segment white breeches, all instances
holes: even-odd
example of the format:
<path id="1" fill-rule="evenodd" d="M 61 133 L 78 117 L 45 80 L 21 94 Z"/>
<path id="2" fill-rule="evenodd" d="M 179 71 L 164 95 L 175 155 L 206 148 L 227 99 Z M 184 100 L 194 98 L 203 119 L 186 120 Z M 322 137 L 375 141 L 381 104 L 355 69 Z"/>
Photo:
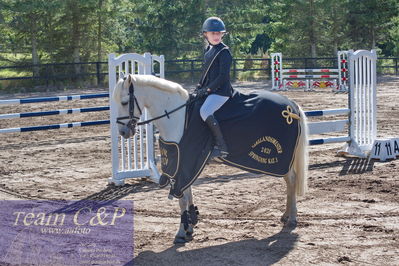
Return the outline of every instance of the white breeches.
<path id="1" fill-rule="evenodd" d="M 229 97 L 217 95 L 218 94 L 212 94 L 208 96 L 203 104 L 200 109 L 200 113 L 201 117 L 203 120 L 204 121 L 211 115 L 212 115 L 229 99 Z"/>

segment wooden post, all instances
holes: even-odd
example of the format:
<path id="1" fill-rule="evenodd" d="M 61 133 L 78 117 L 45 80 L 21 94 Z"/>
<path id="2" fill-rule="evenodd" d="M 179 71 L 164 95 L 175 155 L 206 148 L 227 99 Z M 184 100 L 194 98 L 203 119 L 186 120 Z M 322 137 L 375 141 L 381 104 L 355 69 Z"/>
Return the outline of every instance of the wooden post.
<path id="1" fill-rule="evenodd" d="M 45 67 L 45 73 L 46 87 L 48 90 L 49 86 L 49 67 L 48 69 L 49 64 L 46 64 Z"/>
<path id="2" fill-rule="evenodd" d="M 272 79 L 272 75 L 270 75 L 270 74 L 272 70 L 272 58 L 268 59 L 264 59 L 267 60 L 268 64 L 267 74 L 268 72 L 269 74 L 269 78 Z"/>
<path id="3" fill-rule="evenodd" d="M 237 73 L 237 63 L 236 59 L 233 59 L 233 80 L 235 81 L 237 78 L 236 73 L 237 75 L 236 71 Z"/>
<path id="4" fill-rule="evenodd" d="M 98 88 L 101 84 L 101 79 L 100 66 L 100 62 L 96 62 L 96 72 L 97 82 L 97 86 Z"/>
<path id="5" fill-rule="evenodd" d="M 191 60 L 191 64 L 190 65 L 191 67 L 190 72 L 191 78 L 191 82 L 194 83 L 194 60 Z"/>

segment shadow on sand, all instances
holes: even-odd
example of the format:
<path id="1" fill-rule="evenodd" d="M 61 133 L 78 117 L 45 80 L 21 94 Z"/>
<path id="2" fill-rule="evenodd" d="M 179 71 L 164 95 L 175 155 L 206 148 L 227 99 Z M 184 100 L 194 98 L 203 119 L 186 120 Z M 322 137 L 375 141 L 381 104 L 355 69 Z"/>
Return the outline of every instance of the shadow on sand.
<path id="1" fill-rule="evenodd" d="M 179 251 L 180 245 L 174 245 L 163 251 L 158 253 L 150 251 L 144 251 L 138 254 L 138 256 L 125 265 L 202 265 L 271 265 L 278 262 L 288 254 L 294 247 L 298 239 L 298 235 L 289 228 L 283 228 L 280 232 L 265 239 L 258 240 L 253 239 L 244 240 L 190 250 Z"/>
<path id="2" fill-rule="evenodd" d="M 315 170 L 326 169 L 336 167 L 342 167 L 342 168 L 339 174 L 340 176 L 352 174 L 361 174 L 367 172 L 372 172 L 373 170 L 374 164 L 374 160 L 370 160 L 367 158 L 348 158 L 345 160 L 336 160 L 331 162 L 314 164 L 309 165 L 309 170 Z"/>

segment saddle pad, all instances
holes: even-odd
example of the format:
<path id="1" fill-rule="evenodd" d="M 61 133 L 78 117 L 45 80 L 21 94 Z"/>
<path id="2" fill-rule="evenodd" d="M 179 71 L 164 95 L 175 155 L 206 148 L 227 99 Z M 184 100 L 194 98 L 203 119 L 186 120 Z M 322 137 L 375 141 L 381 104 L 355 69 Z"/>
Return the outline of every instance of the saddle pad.
<path id="1" fill-rule="evenodd" d="M 220 124 L 230 155 L 223 159 L 223 163 L 256 173 L 262 173 L 274 176 L 281 177 L 288 173 L 294 158 L 294 153 L 300 132 L 299 121 L 299 110 L 297 105 L 284 96 L 266 91 L 256 94 L 245 95 L 235 91 L 233 95 L 215 115 Z M 213 137 L 207 125 L 202 120 L 199 111 L 204 99 L 196 101 L 187 108 L 185 130 L 182 139 L 178 145 L 179 157 L 178 169 L 173 177 L 169 174 L 163 175 L 164 184 L 171 180 L 170 194 L 178 198 L 183 197 L 183 191 L 193 183 L 202 171 L 213 148 Z M 168 156 L 168 161 L 172 157 Z"/>

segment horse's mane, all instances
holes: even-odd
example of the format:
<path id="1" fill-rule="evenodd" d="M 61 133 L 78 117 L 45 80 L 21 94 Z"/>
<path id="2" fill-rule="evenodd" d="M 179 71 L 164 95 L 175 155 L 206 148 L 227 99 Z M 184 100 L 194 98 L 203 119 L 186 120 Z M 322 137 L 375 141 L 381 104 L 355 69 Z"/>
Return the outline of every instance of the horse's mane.
<path id="1" fill-rule="evenodd" d="M 177 83 L 168 80 L 162 79 L 152 75 L 132 75 L 133 82 L 138 84 L 138 85 L 154 87 L 167 92 L 176 93 L 180 94 L 180 95 L 186 99 L 188 99 L 188 92 L 182 86 Z"/>

